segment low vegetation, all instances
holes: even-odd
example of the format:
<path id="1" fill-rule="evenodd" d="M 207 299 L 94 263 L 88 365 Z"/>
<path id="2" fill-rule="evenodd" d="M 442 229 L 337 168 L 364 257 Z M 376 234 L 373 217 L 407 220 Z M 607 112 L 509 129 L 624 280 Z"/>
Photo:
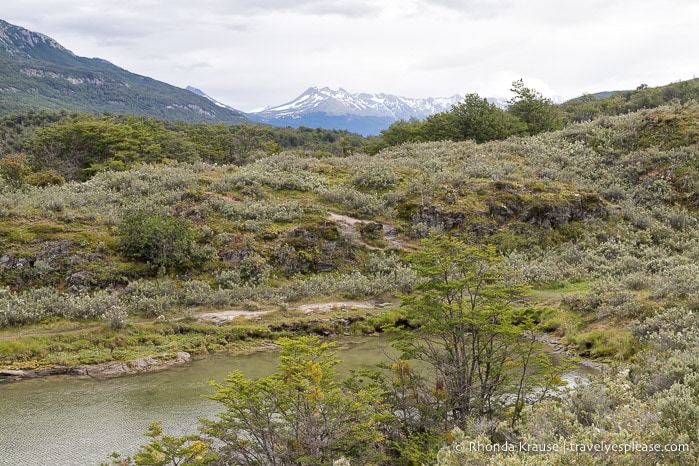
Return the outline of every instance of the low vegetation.
<path id="1" fill-rule="evenodd" d="M 374 373 L 341 380 L 333 372 L 334 358 L 322 342 L 311 339 L 279 340 L 284 348 L 279 374 L 253 382 L 234 374 L 216 389 L 225 414 L 221 422 L 204 423 L 202 435 L 172 439 L 152 425 L 149 443 L 131 461 L 144 465 L 184 458 L 189 464 L 266 463 L 270 450 L 289 460 L 321 465 L 333 460 L 380 464 L 533 464 L 627 464 L 688 464 L 696 459 L 696 359 L 699 259 L 699 105 L 690 99 L 693 81 L 662 90 L 645 89 L 556 106 L 519 82 L 509 110 L 499 110 L 474 95 L 450 112 L 423 122 L 402 122 L 372 140 L 334 131 L 170 123 L 131 117 L 36 114 L 4 118 L 0 180 L 0 370 L 129 360 L 146 354 L 244 349 L 289 336 L 393 331 L 405 357 Z M 542 333 L 575 354 L 607 363 L 608 371 L 568 394 L 558 391 L 559 374 L 536 347 Z M 493 445 L 522 442 L 539 445 L 560 444 L 563 439 L 574 444 L 683 444 L 690 448 L 614 455 L 596 451 L 556 452 L 496 451 Z M 295 310 L 304 303 L 364 298 L 394 304 L 384 309 L 308 314 Z M 229 310 L 272 311 L 259 319 L 216 324 L 198 319 L 201 313 Z M 268 443 L 249 444 L 239 433 L 283 412 Z M 294 429 L 327 433 L 323 445 L 301 439 Z M 644 95 L 649 105 L 629 107 Z M 473 442 L 487 446 L 477 451 L 465 448 Z M 661 94 L 663 105 L 650 107 Z"/>

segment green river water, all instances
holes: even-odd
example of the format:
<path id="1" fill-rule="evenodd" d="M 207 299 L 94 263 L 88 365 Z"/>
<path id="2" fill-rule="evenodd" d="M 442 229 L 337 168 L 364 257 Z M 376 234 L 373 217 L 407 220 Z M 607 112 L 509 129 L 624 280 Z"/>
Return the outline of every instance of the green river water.
<path id="1" fill-rule="evenodd" d="M 99 378 L 68 376 L 55 376 L 0 385 L 0 465 L 16 466 L 27 465 L 33 466 L 96 465 L 109 461 L 109 453 L 116 451 L 125 454 L 133 454 L 139 445 L 148 442 L 143 434 L 152 420 L 162 420 L 165 433 L 172 435 L 196 433 L 198 419 L 202 417 L 214 418 L 221 409 L 220 405 L 201 396 L 214 392 L 206 381 L 213 380 L 222 382 L 228 372 L 239 368 L 247 377 L 258 377 L 270 375 L 277 366 L 277 352 L 268 351 L 246 355 L 223 353 L 194 358 L 192 362 L 160 372 L 114 378 Z M 340 373 L 363 367 L 372 367 L 387 358 L 387 352 L 392 353 L 387 339 L 379 337 L 343 338 L 338 343 L 338 357 L 344 361 L 339 368 Z M 564 378 L 572 380 L 583 372 L 571 372 Z"/>

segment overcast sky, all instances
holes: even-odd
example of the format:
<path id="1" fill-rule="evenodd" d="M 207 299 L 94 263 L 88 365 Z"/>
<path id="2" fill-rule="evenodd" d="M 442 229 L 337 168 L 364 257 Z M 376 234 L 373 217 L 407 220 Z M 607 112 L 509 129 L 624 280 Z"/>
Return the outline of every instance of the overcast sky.
<path id="1" fill-rule="evenodd" d="M 350 92 L 385 93 L 414 98 L 441 97 L 474 92 L 484 97 L 508 97 L 512 81 L 519 79 L 547 96 L 568 98 L 605 90 L 632 89 L 643 83 L 655 86 L 699 76 L 699 0 L 207 0 L 18 0 L 3 3 L 0 19 L 48 35 L 79 56 L 102 58 L 130 71 L 181 87 L 196 86 L 216 99 L 243 111 L 286 103 L 311 86 L 343 88 Z"/>

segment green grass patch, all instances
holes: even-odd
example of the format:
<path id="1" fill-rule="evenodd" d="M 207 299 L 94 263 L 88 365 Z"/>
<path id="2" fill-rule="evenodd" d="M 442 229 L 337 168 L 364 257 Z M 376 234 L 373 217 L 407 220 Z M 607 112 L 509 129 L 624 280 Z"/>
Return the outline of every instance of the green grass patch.
<path id="1" fill-rule="evenodd" d="M 565 338 L 573 344 L 577 353 L 583 356 L 599 359 L 624 361 L 629 359 L 638 351 L 639 347 L 638 343 L 632 333 L 626 330 L 618 328 L 607 328 L 609 329 L 596 330 L 579 333 L 575 335 L 569 335 Z"/>

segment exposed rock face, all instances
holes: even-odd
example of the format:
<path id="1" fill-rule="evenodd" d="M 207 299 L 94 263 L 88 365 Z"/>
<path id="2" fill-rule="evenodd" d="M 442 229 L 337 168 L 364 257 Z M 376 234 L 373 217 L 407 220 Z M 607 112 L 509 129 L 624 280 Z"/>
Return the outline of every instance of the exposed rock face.
<path id="1" fill-rule="evenodd" d="M 556 204 L 548 203 L 541 203 L 525 206 L 516 213 L 518 220 L 541 226 L 547 228 L 555 228 L 572 221 L 575 221 L 590 217 L 600 217 L 609 214 L 602 200 L 595 196 L 590 196 L 584 197 L 579 194 L 574 194 L 573 199 L 565 203 Z"/>
<path id="2" fill-rule="evenodd" d="M 411 216 L 411 221 L 413 225 L 422 224 L 429 228 L 434 228 L 443 231 L 448 231 L 460 226 L 466 219 L 466 214 L 463 212 L 450 212 L 437 206 L 431 206 L 420 209 Z"/>
<path id="3" fill-rule="evenodd" d="M 4 370 L 0 371 L 0 382 L 16 381 L 24 379 L 35 378 L 53 375 L 65 374 L 74 375 L 83 375 L 101 377 L 118 376 L 148 372 L 153 372 L 163 370 L 176 365 L 184 364 L 190 361 L 191 355 L 186 352 L 179 352 L 173 355 L 164 355 L 150 356 L 133 360 L 125 363 L 121 362 L 96 364 L 94 365 L 83 365 L 72 367 L 60 366 L 48 369 L 38 370 Z"/>
<path id="4" fill-rule="evenodd" d="M 0 251 L 0 276 L 5 281 L 17 286 L 22 286 L 37 280 L 46 285 L 67 284 L 71 290 L 80 291 L 103 288 L 111 283 L 112 278 L 102 279 L 98 274 L 84 270 L 87 263 L 104 262 L 104 257 L 99 254 L 81 251 L 81 246 L 66 240 L 52 240 L 46 241 L 32 240 L 24 252 L 29 253 L 24 257 L 17 257 L 11 252 Z"/>

